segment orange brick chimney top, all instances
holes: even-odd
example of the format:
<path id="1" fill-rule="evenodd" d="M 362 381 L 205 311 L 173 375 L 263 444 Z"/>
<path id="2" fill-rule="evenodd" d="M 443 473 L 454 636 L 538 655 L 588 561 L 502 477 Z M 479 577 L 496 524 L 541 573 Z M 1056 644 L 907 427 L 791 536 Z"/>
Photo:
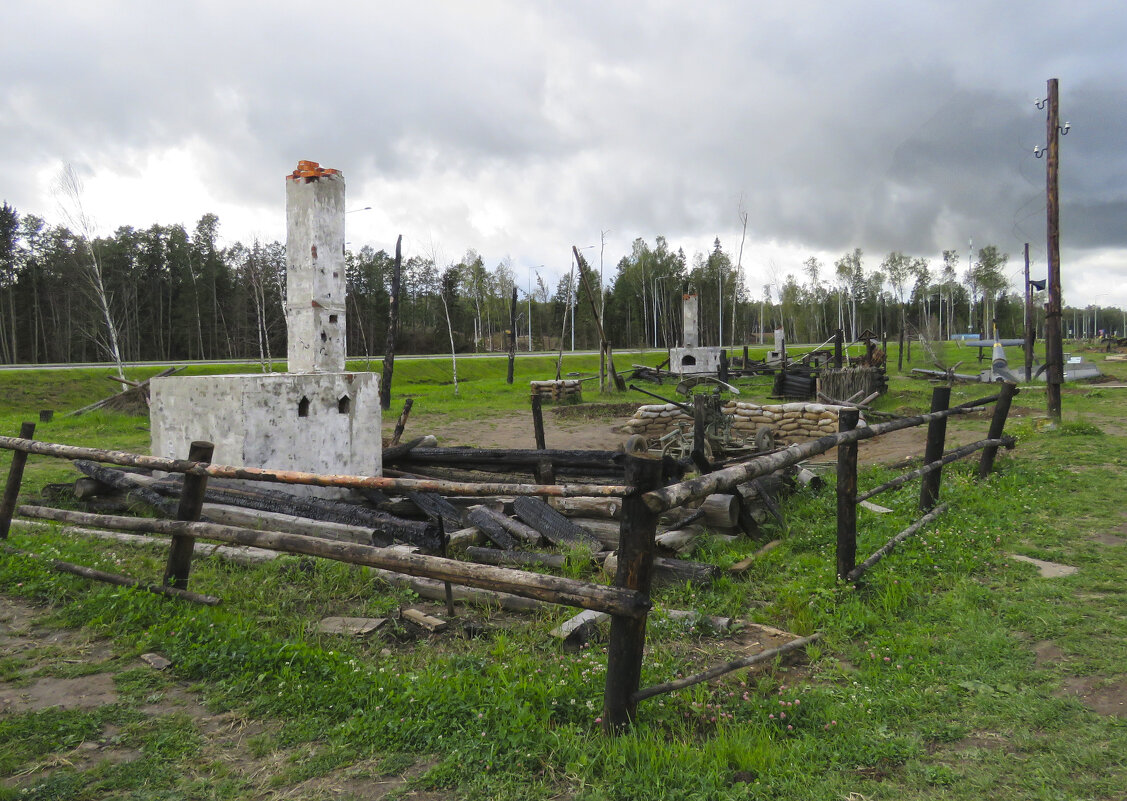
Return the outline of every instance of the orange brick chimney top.
<path id="1" fill-rule="evenodd" d="M 330 175 L 340 175 L 342 171 L 335 169 L 321 167 L 318 162 L 306 160 L 299 160 L 297 168 L 286 179 L 295 179 L 304 178 L 306 179 L 317 178 Z"/>

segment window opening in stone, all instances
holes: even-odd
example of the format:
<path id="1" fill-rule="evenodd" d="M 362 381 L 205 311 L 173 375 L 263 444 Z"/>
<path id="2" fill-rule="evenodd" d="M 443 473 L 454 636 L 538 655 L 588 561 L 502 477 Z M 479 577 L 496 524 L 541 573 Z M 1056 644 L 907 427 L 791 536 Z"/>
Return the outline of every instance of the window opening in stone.
<path id="1" fill-rule="evenodd" d="M 683 357 L 681 362 L 682 366 L 696 366 L 696 358 L 690 355 L 687 355 Z"/>
<path id="2" fill-rule="evenodd" d="M 329 323 L 332 324 L 336 324 L 338 321 L 338 315 L 334 314 L 330 314 L 332 315 L 329 315 Z"/>
<path id="3" fill-rule="evenodd" d="M 347 414 L 350 412 L 351 402 L 350 396 L 345 395 L 339 399 L 337 408 L 339 414 Z"/>
<path id="4" fill-rule="evenodd" d="M 310 400 L 306 397 L 302 397 L 299 402 L 298 407 L 298 417 L 309 417 Z"/>

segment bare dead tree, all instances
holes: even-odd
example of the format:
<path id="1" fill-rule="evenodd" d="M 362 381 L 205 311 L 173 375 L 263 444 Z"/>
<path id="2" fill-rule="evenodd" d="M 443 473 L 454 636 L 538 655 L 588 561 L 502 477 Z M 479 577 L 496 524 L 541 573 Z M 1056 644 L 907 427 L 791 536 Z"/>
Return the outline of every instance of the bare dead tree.
<path id="1" fill-rule="evenodd" d="M 439 259 L 437 247 L 432 240 L 430 258 L 435 268 L 434 272 L 437 276 L 437 293 L 442 303 L 446 321 L 451 350 L 453 382 L 453 390 L 456 398 L 459 394 L 457 372 L 456 351 L 449 310 L 444 290 L 444 284 L 442 276 L 437 270 Z"/>
<path id="2" fill-rule="evenodd" d="M 85 271 L 91 291 L 102 315 L 106 330 L 106 338 L 96 337 L 97 341 L 114 361 L 119 379 L 125 379 L 119 341 L 118 329 L 111 311 L 111 299 L 104 285 L 102 268 L 93 245 L 95 233 L 93 221 L 86 212 L 83 202 L 83 182 L 70 163 L 64 165 L 56 180 L 55 193 L 61 212 L 72 228 L 80 232 L 89 262 Z"/>

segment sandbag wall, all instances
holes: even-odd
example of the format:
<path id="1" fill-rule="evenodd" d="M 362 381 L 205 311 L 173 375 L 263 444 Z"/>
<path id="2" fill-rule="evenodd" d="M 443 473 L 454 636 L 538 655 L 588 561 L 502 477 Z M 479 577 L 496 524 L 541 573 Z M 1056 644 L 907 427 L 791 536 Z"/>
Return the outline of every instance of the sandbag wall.
<path id="1" fill-rule="evenodd" d="M 729 401 L 721 408 L 724 413 L 733 416 L 733 434 L 753 437 L 761 426 L 769 426 L 774 432 L 776 441 L 782 444 L 790 444 L 820 437 L 837 431 L 840 406 L 799 402 L 773 405 L 761 405 L 740 401 Z M 624 433 L 645 435 L 648 439 L 660 438 L 681 422 L 692 426 L 692 416 L 673 404 L 643 405 L 623 427 Z"/>
<path id="2" fill-rule="evenodd" d="M 563 403 L 578 403 L 582 401 L 582 383 L 577 379 L 530 381 L 531 394 L 540 396 L 542 402 Z"/>

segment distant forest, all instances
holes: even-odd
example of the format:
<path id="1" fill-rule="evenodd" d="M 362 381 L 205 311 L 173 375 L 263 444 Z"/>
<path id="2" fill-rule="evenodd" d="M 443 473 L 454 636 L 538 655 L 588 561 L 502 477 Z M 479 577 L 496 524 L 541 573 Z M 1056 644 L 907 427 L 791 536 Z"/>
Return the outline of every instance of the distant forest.
<path id="1" fill-rule="evenodd" d="M 717 238 L 711 251 L 689 259 L 660 236 L 652 244 L 636 238 L 631 252 L 606 269 L 607 287 L 599 298 L 599 270 L 583 264 L 550 287 L 539 274 L 505 260 L 489 269 L 473 249 L 456 262 L 437 264 L 430 254 L 404 255 L 397 350 L 404 353 L 448 353 L 447 312 L 455 348 L 460 352 L 505 350 L 513 288 L 518 293 L 518 341 L 520 350 L 571 347 L 573 331 L 575 348 L 598 348 L 595 314 L 583 283 L 594 291 L 608 338 L 615 347 L 665 347 L 681 343 L 681 297 L 685 291 L 699 294 L 702 344 L 739 346 L 759 342 L 762 333 L 783 325 L 791 342 L 823 342 L 840 326 L 853 339 L 865 329 L 938 338 L 961 332 L 989 333 L 992 319 L 1003 336 L 1020 336 L 1023 324 L 1023 287 L 1010 285 L 1008 256 L 992 245 L 980 249 L 970 269 L 961 269 L 956 251 L 945 251 L 940 264 L 894 252 L 869 265 L 858 248 L 828 266 L 812 257 L 756 291 L 746 286 L 732 258 Z M 255 241 L 219 247 L 219 218 L 207 213 L 189 230 L 182 226 L 121 227 L 110 237 L 89 237 L 4 204 L 0 208 L 0 364 L 110 361 L 115 339 L 123 361 L 258 358 L 265 363 L 285 357 L 285 245 Z M 394 257 L 366 246 L 346 255 L 348 350 L 353 358 L 382 353 L 385 340 Z M 1088 338 L 1100 329 L 1123 332 L 1124 313 L 1118 309 L 1090 307 L 1064 311 L 1065 335 Z M 1044 292 L 1034 294 L 1037 330 L 1043 325 Z"/>

